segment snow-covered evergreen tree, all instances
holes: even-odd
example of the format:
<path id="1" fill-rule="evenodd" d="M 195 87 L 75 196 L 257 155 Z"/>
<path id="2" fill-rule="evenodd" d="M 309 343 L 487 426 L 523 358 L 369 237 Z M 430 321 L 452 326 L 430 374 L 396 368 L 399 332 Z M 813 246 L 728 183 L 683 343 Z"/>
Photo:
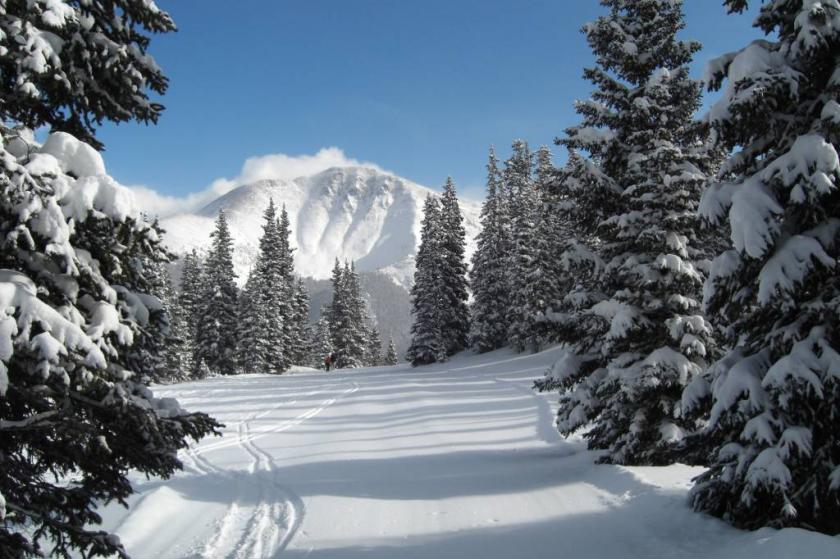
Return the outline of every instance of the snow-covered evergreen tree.
<path id="1" fill-rule="evenodd" d="M 183 341 L 182 349 L 185 354 L 184 361 L 187 366 L 188 375 L 197 371 L 197 364 L 193 361 L 199 304 L 203 292 L 202 283 L 202 262 L 195 249 L 191 251 L 184 255 L 181 276 L 180 287 L 177 298 L 177 303 L 183 322 L 183 328 L 180 332 L 180 336 Z"/>
<path id="2" fill-rule="evenodd" d="M 366 361 L 368 366 L 378 366 L 382 364 L 382 343 L 380 335 L 376 325 L 371 323 L 367 330 L 367 340 L 368 344 L 366 356 Z"/>
<path id="3" fill-rule="evenodd" d="M 593 202 L 601 198 L 604 184 L 598 179 L 604 175 L 590 162 L 571 149 L 568 162 L 563 169 L 558 169 L 550 196 L 552 200 L 549 211 L 552 225 L 540 225 L 549 229 L 551 242 L 558 256 L 556 277 L 557 291 L 562 295 L 553 313 L 547 315 L 551 339 L 566 346 L 566 350 L 544 378 L 534 384 L 541 391 L 559 391 L 561 395 L 558 411 L 558 424 L 564 432 L 570 433 L 578 426 L 568 427 L 573 416 L 588 416 L 598 400 L 586 400 L 589 382 L 596 384 L 601 377 L 589 375 L 598 361 L 587 356 L 588 352 L 600 342 L 601 320 L 587 313 L 590 308 L 604 299 L 604 294 L 600 291 L 599 278 L 604 265 L 594 248 L 601 242 L 596 233 L 598 221 L 603 218 L 603 206 Z"/>
<path id="4" fill-rule="evenodd" d="M 310 346 L 313 333 L 309 323 L 309 294 L 302 279 L 298 278 L 294 282 L 292 313 L 291 321 L 293 326 L 292 331 L 292 342 L 289 351 L 289 360 L 290 364 L 304 365 L 311 352 Z"/>
<path id="5" fill-rule="evenodd" d="M 470 344 L 481 352 L 491 351 L 505 345 L 507 337 L 506 311 L 509 300 L 506 259 L 504 250 L 506 234 L 503 213 L 505 206 L 502 198 L 501 179 L 495 151 L 491 146 L 488 159 L 487 193 L 481 211 L 481 230 L 477 238 L 477 247 L 473 256 L 470 274 L 470 285 L 474 299 L 471 308 L 471 323 Z"/>
<path id="6" fill-rule="evenodd" d="M 506 259 L 506 267 L 510 296 L 506 310 L 507 340 L 515 348 L 521 352 L 525 349 L 532 334 L 533 318 L 529 316 L 529 299 L 530 293 L 529 284 L 531 267 L 535 265 L 535 234 L 538 203 L 537 194 L 532 176 L 532 155 L 526 142 L 517 139 L 513 144 L 511 157 L 506 161 L 502 176 L 510 214 L 510 251 Z"/>
<path id="7" fill-rule="evenodd" d="M 291 288 L 289 284 L 290 270 L 293 266 L 288 245 L 288 221 L 282 222 L 277 216 L 273 200 L 270 200 L 264 215 L 263 235 L 260 240 L 259 252 L 253 273 L 254 277 L 252 293 L 259 332 L 256 334 L 257 344 L 255 359 L 262 373 L 279 374 L 288 368 L 288 354 L 291 344 Z"/>
<path id="8" fill-rule="evenodd" d="M 358 276 L 353 268 L 348 262 L 343 266 L 336 260 L 332 275 L 333 297 L 327 311 L 327 319 L 329 323 L 333 350 L 338 357 L 333 365 L 337 368 L 357 368 L 365 365 L 365 358 L 368 348 L 366 327 L 365 304 L 361 294 Z"/>
<path id="9" fill-rule="evenodd" d="M 562 299 L 566 295 L 561 286 L 568 283 L 562 264 L 562 250 L 565 246 L 564 228 L 560 216 L 569 209 L 562 206 L 558 194 L 558 174 L 552 163 L 550 149 L 542 145 L 536 153 L 537 167 L 534 186 L 536 201 L 533 220 L 534 224 L 531 248 L 531 259 L 523 263 L 524 280 L 521 298 L 524 304 L 521 340 L 523 347 L 538 351 L 546 344 L 558 339 L 552 320 L 562 309 Z"/>
<path id="10" fill-rule="evenodd" d="M 0 551 L 5 556 L 47 555 L 126 556 L 118 539 L 93 527 L 101 521 L 95 507 L 108 500 L 122 502 L 133 493 L 126 472 L 167 477 L 182 467 L 176 451 L 214 430 L 219 425 L 204 414 L 187 414 L 174 401 L 155 399 L 149 389 L 147 363 L 156 363 L 160 356 L 151 352 L 166 335 L 165 308 L 148 287 L 146 263 L 168 260 L 157 232 L 131 208 L 131 194 L 107 175 L 92 128 L 103 121 L 155 121 L 163 107 L 149 99 L 149 91 L 163 94 L 167 80 L 147 52 L 149 33 L 174 30 L 171 18 L 152 4 L 115 0 L 92 8 L 84 3 L 57 0 L 3 3 L 0 21 L 0 121 L 0 244 L 0 511 Z M 31 130 L 47 126 L 53 129 L 43 146 L 33 144 Z"/>
<path id="11" fill-rule="evenodd" d="M 534 384 L 541 391 L 559 391 L 561 395 L 558 413 L 558 424 L 564 432 L 570 433 L 578 426 L 568 427 L 573 416 L 587 416 L 593 408 L 589 404 L 597 404 L 598 400 L 586 400 L 588 380 L 596 384 L 600 377 L 590 377 L 593 365 L 597 366 L 597 360 L 587 357 L 587 352 L 600 341 L 601 321 L 586 311 L 604 299 L 598 281 L 604 263 L 594 249 L 600 242 L 596 235 L 597 223 L 604 215 L 598 212 L 604 207 L 591 202 L 600 198 L 603 185 L 598 179 L 603 176 L 591 162 L 570 149 L 568 162 L 563 169 L 558 169 L 552 184 L 549 209 L 551 225 L 539 224 L 549 230 L 553 249 L 557 254 L 556 289 L 561 296 L 554 311 L 546 317 L 552 341 L 565 345 L 567 349 L 544 378 Z"/>
<path id="12" fill-rule="evenodd" d="M 167 266 L 173 257 L 162 245 L 163 232 L 157 219 L 151 221 L 142 213 L 140 217 L 152 230 L 154 237 L 146 242 L 155 244 L 157 249 L 153 250 L 138 244 L 126 246 L 122 256 L 133 268 L 124 274 L 130 278 L 131 285 L 123 285 L 149 294 L 157 298 L 161 303 L 161 308 L 152 310 L 146 325 L 141 327 L 131 349 L 127 354 L 132 369 L 149 377 L 152 381 L 164 383 L 176 380 L 180 377 L 180 371 L 176 368 L 169 368 L 172 361 L 177 358 L 178 339 L 172 330 L 171 311 L 171 289 Z M 142 273 L 135 272 L 142 269 Z"/>
<path id="13" fill-rule="evenodd" d="M 440 258 L 441 252 L 441 242 L 440 205 L 436 197 L 428 194 L 424 207 L 424 216 L 421 229 L 421 240 L 416 257 L 416 268 L 411 292 L 413 323 L 411 328 L 412 340 L 407 353 L 408 359 L 416 366 L 444 360 L 446 356 L 447 343 L 443 336 L 442 305 L 444 291 L 442 287 Z"/>
<path id="14" fill-rule="evenodd" d="M 441 313 L 440 317 L 447 355 L 452 355 L 466 348 L 469 342 L 469 329 L 470 312 L 467 304 L 468 296 L 467 264 L 465 258 L 466 235 L 463 223 L 463 216 L 461 212 L 453 180 L 448 176 L 440 200 L 440 239 L 438 256 L 442 290 Z"/>
<path id="15" fill-rule="evenodd" d="M 392 338 L 389 338 L 389 341 L 384 358 L 383 359 L 383 364 L 392 366 L 397 364 L 399 360 L 397 352 L 396 347 Z"/>
<path id="16" fill-rule="evenodd" d="M 187 329 L 177 295 L 176 295 L 166 261 L 160 261 L 155 263 L 148 263 L 146 267 L 154 278 L 151 293 L 159 299 L 163 304 L 166 336 L 163 341 L 161 374 L 154 380 L 161 382 L 185 381 L 190 376 L 192 355 L 185 336 Z M 163 233 L 156 219 L 152 227 L 160 237 Z M 166 258 L 173 258 L 168 253 Z"/>
<path id="17" fill-rule="evenodd" d="M 228 375 L 236 373 L 236 363 L 235 359 L 238 294 L 238 290 L 234 282 L 235 276 L 232 259 L 232 241 L 224 212 L 220 210 L 216 222 L 216 227 L 212 235 L 212 244 L 207 256 L 203 271 L 202 286 L 202 297 L 198 304 L 193 362 L 197 365 L 203 361 L 212 373 Z"/>
<path id="18" fill-rule="evenodd" d="M 709 410 L 708 427 L 696 444 L 712 459 L 711 468 L 699 477 L 691 496 L 694 507 L 746 528 L 800 526 L 835 534 L 840 532 L 840 438 L 836 424 L 840 411 L 840 284 L 836 268 L 840 251 L 840 166 L 837 158 L 840 135 L 840 6 L 835 2 L 776 0 L 763 4 L 755 25 L 777 40 L 756 41 L 711 63 L 706 74 L 713 90 L 727 82 L 722 96 L 708 114 L 712 143 L 734 152 L 701 200 L 701 215 L 714 226 L 728 226 L 732 246 L 715 259 L 703 297 L 709 317 L 725 326 L 735 348 L 689 387 L 684 396 L 687 407 Z M 732 12 L 746 8 L 745 0 L 729 0 L 724 3 Z"/>
<path id="19" fill-rule="evenodd" d="M 308 323 L 308 294 L 302 281 L 294 277 L 293 250 L 290 246 L 290 229 L 288 216 L 284 206 L 278 218 L 275 204 L 270 200 L 265 212 L 263 230 L 256 262 L 240 298 L 237 354 L 239 366 L 243 371 L 281 374 L 293 363 L 302 364 L 307 360 L 310 334 Z"/>
<path id="20" fill-rule="evenodd" d="M 283 371 L 291 364 L 291 358 L 294 353 L 299 342 L 297 338 L 299 325 L 296 321 L 296 296 L 295 292 L 296 282 L 294 275 L 294 250 L 291 245 L 291 227 L 287 211 L 284 204 L 280 212 L 277 226 L 278 236 L 276 248 L 276 264 L 271 267 L 272 279 L 267 282 L 267 288 L 272 291 L 272 305 L 279 320 L 280 328 L 278 332 L 277 344 L 289 355 L 277 356 L 281 361 Z"/>
<path id="21" fill-rule="evenodd" d="M 152 3 L 116 0 L 92 7 L 88 3 L 71 0 L 38 0 L 30 2 L 5 2 L 0 20 L 0 37 L 4 38 L 0 61 L 3 101 L 0 105 L 0 120 L 5 123 L 19 123 L 33 130 L 46 126 L 55 131 L 64 131 L 98 149 L 103 146 L 94 135 L 94 127 L 106 120 L 114 122 L 140 121 L 145 123 L 156 122 L 163 109 L 161 104 L 150 99 L 150 93 L 163 94 L 167 87 L 167 79 L 147 51 L 151 33 L 173 32 L 176 27 L 170 16 Z"/>
<path id="22" fill-rule="evenodd" d="M 683 28 L 682 2 L 670 0 L 603 0 L 611 12 L 583 28 L 598 64 L 584 73 L 598 88 L 590 100 L 577 104 L 584 122 L 567 130 L 563 145 L 590 153 L 591 163 L 575 159 L 576 181 L 593 187 L 577 201 L 584 210 L 598 204 L 597 224 L 595 248 L 605 264 L 592 286 L 603 293 L 602 300 L 582 312 L 580 320 L 589 331 L 551 373 L 563 377 L 585 374 L 585 380 L 564 396 L 558 426 L 567 433 L 594 422 L 585 435 L 591 447 L 610 450 L 602 460 L 626 464 L 655 464 L 669 461 L 668 447 L 692 428 L 681 410 L 680 397 L 683 387 L 705 368 L 707 355 L 712 351 L 711 327 L 700 313 L 699 302 L 703 276 L 696 262 L 705 259 L 695 214 L 705 179 L 705 163 L 691 116 L 699 105 L 699 84 L 689 79 L 687 66 L 699 44 L 676 40 L 676 33 Z"/>
<path id="23" fill-rule="evenodd" d="M 172 401 L 155 399 L 147 386 L 160 359 L 167 328 L 164 306 L 151 291 L 154 272 L 146 266 L 169 259 L 156 230 L 133 212 L 130 193 L 107 175 L 101 157 L 93 148 L 64 133 L 53 133 L 41 147 L 28 142 L 23 134 L 3 127 L 0 155 L 5 163 L 0 178 L 0 230 L 3 248 L 0 252 L 0 348 L 0 517 L 0 548 L 7 556 L 36 555 L 68 556 L 72 550 L 99 556 L 125 555 L 118 539 L 93 528 L 101 519 L 95 509 L 102 501 L 126 499 L 133 491 L 126 475 L 129 470 L 166 477 L 182 466 L 176 455 L 188 437 L 198 439 L 218 425 L 204 414 L 187 414 Z"/>
<path id="24" fill-rule="evenodd" d="M 308 366 L 318 369 L 323 369 L 325 365 L 324 361 L 327 356 L 331 355 L 334 350 L 332 343 L 332 337 L 329 322 L 327 316 L 328 308 L 321 309 L 321 315 L 313 330 L 312 341 L 310 345 L 309 361 Z"/>
<path id="25" fill-rule="evenodd" d="M 238 371 L 248 374 L 262 372 L 264 371 L 264 354 L 263 349 L 266 343 L 264 338 L 265 316 L 261 298 L 261 290 L 256 286 L 261 281 L 257 274 L 252 270 L 243 288 L 239 292 L 237 307 L 237 323 L 235 335 L 236 341 L 235 355 Z"/>
<path id="26" fill-rule="evenodd" d="M 355 269 L 355 263 L 345 262 L 343 274 L 343 280 L 345 284 L 345 292 L 348 298 L 348 306 L 350 318 L 350 323 L 353 327 L 347 331 L 352 342 L 345 352 L 345 357 L 348 361 L 348 366 L 363 366 L 370 349 L 369 330 L 370 319 L 367 309 L 367 304 L 362 294 L 359 276 Z"/>
<path id="27" fill-rule="evenodd" d="M 169 287 L 164 293 L 162 300 L 168 315 L 170 332 L 170 342 L 166 349 L 166 360 L 168 375 L 171 380 L 183 381 L 189 379 L 193 369 L 192 352 L 187 333 L 188 329 L 183 312 L 181 308 L 177 294 L 170 283 Z"/>

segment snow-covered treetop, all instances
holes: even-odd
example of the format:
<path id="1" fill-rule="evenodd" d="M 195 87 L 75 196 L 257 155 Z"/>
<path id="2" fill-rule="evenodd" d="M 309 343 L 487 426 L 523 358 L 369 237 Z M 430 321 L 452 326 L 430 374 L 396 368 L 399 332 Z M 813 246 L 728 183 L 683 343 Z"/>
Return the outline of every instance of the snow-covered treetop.
<path id="1" fill-rule="evenodd" d="M 104 120 L 156 122 L 163 106 L 149 98 L 149 90 L 160 95 L 166 90 L 167 80 L 147 50 L 150 38 L 145 34 L 175 31 L 174 21 L 150 0 L 112 0 L 105 2 L 82 0 L 31 0 L 26 2 L 0 2 L 0 78 L 4 92 L 0 115 L 3 121 L 20 123 L 34 129 L 46 125 L 55 130 L 66 131 L 98 148 L 102 146 L 94 137 L 94 128 Z"/>
<path id="2" fill-rule="evenodd" d="M 610 16 L 601 16 L 595 21 L 584 26 L 583 30 L 597 58 L 598 66 L 607 71 L 615 72 L 619 78 L 635 86 L 642 85 L 656 68 L 675 69 L 685 65 L 699 48 L 699 43 L 673 40 L 676 32 L 684 28 L 682 13 L 682 0 L 601 0 L 602 4 L 611 10 Z M 602 71 L 598 77 L 609 79 Z"/>

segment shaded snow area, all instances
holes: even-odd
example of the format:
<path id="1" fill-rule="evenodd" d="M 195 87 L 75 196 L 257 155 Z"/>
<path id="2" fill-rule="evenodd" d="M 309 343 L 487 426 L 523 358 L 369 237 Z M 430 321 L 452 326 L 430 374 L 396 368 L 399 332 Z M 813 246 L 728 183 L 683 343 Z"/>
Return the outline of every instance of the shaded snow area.
<path id="1" fill-rule="evenodd" d="M 116 530 L 133 557 L 350 558 L 620 558 L 803 558 L 840 557 L 840 539 L 795 529 L 744 532 L 690 510 L 685 500 L 691 478 L 701 470 L 679 465 L 662 468 L 629 468 L 592 464 L 596 457 L 579 442 L 560 439 L 553 426 L 555 396 L 534 394 L 530 384 L 558 357 L 555 350 L 521 357 L 505 350 L 479 356 L 460 356 L 448 363 L 413 369 L 405 365 L 329 373 L 300 370 L 281 376 L 247 376 L 220 378 L 155 389 L 156 396 L 177 397 L 186 408 L 207 411 L 227 424 L 223 437 L 206 439 L 182 455 L 187 470 L 166 482 L 135 479 L 140 494 L 131 500 L 131 512 L 114 505 L 105 510 L 106 528 Z"/>

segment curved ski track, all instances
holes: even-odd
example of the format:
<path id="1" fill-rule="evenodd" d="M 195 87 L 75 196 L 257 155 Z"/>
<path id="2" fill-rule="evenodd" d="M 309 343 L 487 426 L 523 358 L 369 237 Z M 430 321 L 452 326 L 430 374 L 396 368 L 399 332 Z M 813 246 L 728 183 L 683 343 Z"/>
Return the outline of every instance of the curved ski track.
<path id="1" fill-rule="evenodd" d="M 291 419 L 258 431 L 252 427 L 252 423 L 285 406 L 296 404 L 297 399 L 282 401 L 263 411 L 250 414 L 236 424 L 236 436 L 234 441 L 221 441 L 200 447 L 189 446 L 184 454 L 187 469 L 198 475 L 210 475 L 226 479 L 233 483 L 246 479 L 251 484 L 255 485 L 259 495 L 258 503 L 254 506 L 246 506 L 238 499 L 230 504 L 225 514 L 218 522 L 214 536 L 206 543 L 198 556 L 208 559 L 226 558 L 233 559 L 269 559 L 279 556 L 293 538 L 302 522 L 305 512 L 303 501 L 290 489 L 278 481 L 279 474 L 277 465 L 272 455 L 254 442 L 267 435 L 278 433 L 292 428 L 319 414 L 337 401 L 357 391 L 359 387 L 354 381 L 350 387 Z M 248 455 L 251 461 L 247 468 L 246 477 L 218 467 L 204 455 L 208 452 L 237 445 Z M 328 391 L 322 389 L 302 394 L 302 398 L 310 397 Z"/>

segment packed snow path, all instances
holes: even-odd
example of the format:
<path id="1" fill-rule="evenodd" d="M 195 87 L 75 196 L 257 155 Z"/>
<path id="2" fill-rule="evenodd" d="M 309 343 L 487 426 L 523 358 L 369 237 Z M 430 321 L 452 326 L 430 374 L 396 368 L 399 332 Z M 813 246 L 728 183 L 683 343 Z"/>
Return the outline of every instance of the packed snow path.
<path id="1" fill-rule="evenodd" d="M 552 351 L 521 357 L 504 351 L 480 356 L 459 357 L 446 364 L 414 369 L 404 366 L 333 372 L 301 372 L 280 376 L 247 376 L 220 378 L 156 389 L 156 394 L 178 397 L 186 408 L 205 410 L 226 423 L 224 437 L 208 438 L 183 455 L 186 471 L 166 482 L 138 479 L 130 513 L 114 505 L 105 509 L 106 527 L 117 531 L 131 555 L 137 558 L 176 557 L 300 558 L 576 558 L 733 558 L 840 557 L 840 540 L 800 530 L 742 532 L 689 510 L 684 499 L 690 478 L 700 470 L 681 466 L 665 468 L 627 468 L 593 465 L 593 456 L 578 443 L 561 440 L 553 427 L 552 397 L 534 394 L 529 387 L 555 357 Z"/>

